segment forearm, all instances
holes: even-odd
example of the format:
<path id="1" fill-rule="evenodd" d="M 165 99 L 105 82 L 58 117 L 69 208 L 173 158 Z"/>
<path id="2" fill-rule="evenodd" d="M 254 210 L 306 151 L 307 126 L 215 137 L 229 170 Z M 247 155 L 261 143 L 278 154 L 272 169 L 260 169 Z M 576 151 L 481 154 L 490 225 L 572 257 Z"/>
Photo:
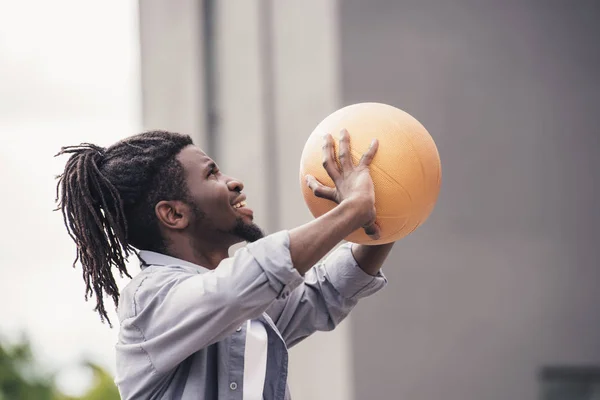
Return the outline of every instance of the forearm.
<path id="1" fill-rule="evenodd" d="M 318 218 L 306 224 L 289 231 L 290 239 L 290 252 L 293 265 L 299 273 L 303 275 L 341 241 L 352 232 L 361 227 L 362 222 L 359 215 L 355 210 L 356 205 L 343 202 L 332 210 Z"/>
<path id="2" fill-rule="evenodd" d="M 298 287 L 283 301 L 275 301 L 267 311 L 275 323 L 289 348 L 293 346 L 316 331 L 328 331 L 334 329 L 351 311 L 360 299 L 367 297 L 379 291 L 386 285 L 387 281 L 383 274 L 372 276 L 363 271 L 357 264 L 352 253 L 351 244 L 344 244 L 329 255 L 306 273 L 303 284 Z"/>
<path id="3" fill-rule="evenodd" d="M 394 244 L 394 242 L 386 244 L 370 246 L 366 245 L 352 244 L 352 253 L 359 267 L 366 273 L 373 276 L 377 275 L 384 262 L 388 256 Z"/>

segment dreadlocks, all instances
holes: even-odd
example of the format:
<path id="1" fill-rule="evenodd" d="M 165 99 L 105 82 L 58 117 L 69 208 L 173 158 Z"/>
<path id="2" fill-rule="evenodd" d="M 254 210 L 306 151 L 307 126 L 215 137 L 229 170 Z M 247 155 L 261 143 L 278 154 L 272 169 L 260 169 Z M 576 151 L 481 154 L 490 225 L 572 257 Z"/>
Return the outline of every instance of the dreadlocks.
<path id="1" fill-rule="evenodd" d="M 127 271 L 125 263 L 133 248 L 164 252 L 166 246 L 160 232 L 154 209 L 155 205 L 162 200 L 189 200 L 183 168 L 175 157 L 181 150 L 193 142 L 189 136 L 163 131 L 152 131 L 129 137 L 108 148 L 104 148 L 88 143 L 72 146 L 63 147 L 57 155 L 70 154 L 63 173 L 58 177 L 56 202 L 63 215 L 65 225 L 77 248 L 73 268 L 79 260 L 82 266 L 86 302 L 93 294 L 96 298 L 95 311 L 111 326 L 103 301 L 103 293 L 111 297 L 118 306 L 119 292 L 111 268 L 116 267 L 120 275 L 131 277 Z"/>

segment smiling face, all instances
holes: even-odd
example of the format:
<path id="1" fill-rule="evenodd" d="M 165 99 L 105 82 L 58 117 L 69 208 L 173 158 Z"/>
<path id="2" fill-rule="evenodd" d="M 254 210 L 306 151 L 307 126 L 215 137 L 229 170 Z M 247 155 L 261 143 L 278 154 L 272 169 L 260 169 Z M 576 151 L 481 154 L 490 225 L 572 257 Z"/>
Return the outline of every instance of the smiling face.
<path id="1" fill-rule="evenodd" d="M 177 158 L 184 170 L 189 194 L 189 201 L 192 202 L 193 216 L 190 220 L 190 230 L 194 236 L 192 240 L 201 240 L 218 243 L 225 245 L 231 245 L 241 241 L 253 242 L 264 236 L 259 227 L 253 223 L 253 211 L 246 206 L 246 196 L 242 192 L 244 186 L 242 182 L 226 175 L 221 172 L 215 162 L 196 146 L 187 146 L 178 154 Z"/>

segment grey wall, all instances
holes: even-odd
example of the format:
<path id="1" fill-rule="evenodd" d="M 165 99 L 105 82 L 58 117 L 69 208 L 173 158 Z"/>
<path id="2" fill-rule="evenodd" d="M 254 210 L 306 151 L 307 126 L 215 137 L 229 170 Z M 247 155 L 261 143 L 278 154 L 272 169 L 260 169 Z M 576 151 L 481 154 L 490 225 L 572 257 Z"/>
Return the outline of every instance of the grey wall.
<path id="1" fill-rule="evenodd" d="M 355 399 L 468 400 L 535 399 L 538 394 L 536 375 L 539 367 L 548 364 L 600 364 L 600 235 L 597 227 L 600 222 L 600 134 L 597 121 L 600 110 L 600 27 L 600 3 L 596 1 L 491 1 L 447 0 L 443 1 L 343 0 L 340 6 L 342 86 L 343 104 L 372 100 L 391 103 L 411 113 L 427 127 L 439 146 L 443 170 L 443 183 L 438 205 L 427 223 L 396 246 L 386 269 L 391 285 L 355 311 L 352 320 Z"/>
<path id="2" fill-rule="evenodd" d="M 170 2 L 163 0 L 145 0 L 139 2 L 139 21 L 143 122 L 144 130 L 163 129 L 186 133 L 192 136 L 196 144 L 205 149 L 210 142 L 207 133 L 207 106 L 205 102 L 205 94 L 207 87 L 204 77 L 205 60 L 203 50 L 203 24 L 202 3 L 197 0 L 181 0 L 177 2 Z"/>

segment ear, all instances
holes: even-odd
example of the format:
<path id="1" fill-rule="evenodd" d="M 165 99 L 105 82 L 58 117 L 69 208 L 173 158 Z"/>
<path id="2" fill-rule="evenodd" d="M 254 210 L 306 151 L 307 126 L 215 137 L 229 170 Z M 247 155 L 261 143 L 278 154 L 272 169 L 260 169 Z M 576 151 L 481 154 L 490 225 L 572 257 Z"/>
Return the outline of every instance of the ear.
<path id="1" fill-rule="evenodd" d="M 188 205 L 181 201 L 166 201 L 164 200 L 157 203 L 155 207 L 155 213 L 161 225 L 170 229 L 181 230 L 186 228 L 189 224 L 191 211 Z"/>

